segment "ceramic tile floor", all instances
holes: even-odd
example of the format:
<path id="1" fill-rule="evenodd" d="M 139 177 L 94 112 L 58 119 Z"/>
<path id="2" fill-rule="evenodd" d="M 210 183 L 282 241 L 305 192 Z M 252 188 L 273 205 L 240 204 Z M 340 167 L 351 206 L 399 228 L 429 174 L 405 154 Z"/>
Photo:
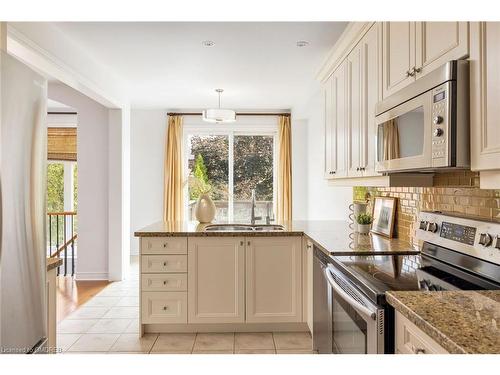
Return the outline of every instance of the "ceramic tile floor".
<path id="1" fill-rule="evenodd" d="M 255 333 L 193 333 L 147 334 L 140 338 L 138 333 L 139 329 L 138 264 L 136 260 L 131 263 L 130 278 L 124 281 L 112 283 L 57 325 L 57 345 L 61 352 L 70 354 L 83 353 L 106 353 L 199 354 L 313 354 L 310 334 L 305 332 Z"/>

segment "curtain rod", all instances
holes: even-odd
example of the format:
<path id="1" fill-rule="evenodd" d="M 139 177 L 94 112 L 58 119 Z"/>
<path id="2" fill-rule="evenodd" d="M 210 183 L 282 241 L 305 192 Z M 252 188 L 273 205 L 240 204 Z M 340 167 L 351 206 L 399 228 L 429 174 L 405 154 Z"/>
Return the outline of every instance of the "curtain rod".
<path id="1" fill-rule="evenodd" d="M 237 116 L 284 116 L 289 117 L 292 115 L 289 113 L 255 113 L 249 112 L 251 113 L 236 113 Z M 183 116 L 200 116 L 202 115 L 201 111 L 200 113 L 194 113 L 174 112 L 168 112 L 167 115 L 170 116 L 176 116 L 174 115 Z"/>

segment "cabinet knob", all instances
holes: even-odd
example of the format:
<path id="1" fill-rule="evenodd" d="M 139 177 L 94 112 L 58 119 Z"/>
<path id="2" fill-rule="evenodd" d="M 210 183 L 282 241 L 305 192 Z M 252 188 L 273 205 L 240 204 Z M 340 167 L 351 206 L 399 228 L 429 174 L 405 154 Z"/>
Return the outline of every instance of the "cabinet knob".
<path id="1" fill-rule="evenodd" d="M 425 349 L 421 348 L 414 348 L 414 354 L 425 354 Z"/>
<path id="2" fill-rule="evenodd" d="M 240 246 L 244 246 L 244 241 L 240 241 Z"/>
<path id="3" fill-rule="evenodd" d="M 167 261 L 163 262 L 163 266 L 167 266 L 167 262 L 165 262 Z"/>
<path id="4" fill-rule="evenodd" d="M 163 246 L 165 249 L 168 245 L 168 243 L 164 243 Z"/>
<path id="5" fill-rule="evenodd" d="M 166 279 L 165 281 L 164 279 L 163 284 L 166 285 L 168 281 Z"/>
<path id="6" fill-rule="evenodd" d="M 421 73 L 422 69 L 422 67 L 418 67 L 420 68 L 414 68 L 414 74 L 417 73 Z"/>
<path id="7" fill-rule="evenodd" d="M 168 306 L 164 306 L 163 309 L 164 311 L 168 310 Z"/>
<path id="8" fill-rule="evenodd" d="M 248 240 L 247 245 L 250 246 L 251 244 L 250 240 L 249 242 Z"/>

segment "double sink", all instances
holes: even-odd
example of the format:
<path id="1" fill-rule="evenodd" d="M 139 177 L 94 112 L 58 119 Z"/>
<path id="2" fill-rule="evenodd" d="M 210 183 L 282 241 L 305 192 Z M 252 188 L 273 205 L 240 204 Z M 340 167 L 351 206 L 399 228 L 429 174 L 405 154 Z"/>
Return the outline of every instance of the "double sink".
<path id="1" fill-rule="evenodd" d="M 266 224 L 259 225 L 237 224 L 212 224 L 205 227 L 204 231 L 209 232 L 241 232 L 264 231 L 284 231 L 284 227 L 282 225 Z"/>

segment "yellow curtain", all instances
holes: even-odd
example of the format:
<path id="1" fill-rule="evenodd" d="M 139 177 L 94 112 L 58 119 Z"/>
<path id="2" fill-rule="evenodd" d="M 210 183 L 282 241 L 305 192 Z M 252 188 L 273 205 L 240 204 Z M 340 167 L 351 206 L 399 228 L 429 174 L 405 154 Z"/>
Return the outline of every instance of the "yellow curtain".
<path id="1" fill-rule="evenodd" d="M 164 167 L 164 221 L 182 221 L 184 208 L 183 180 L 182 147 L 182 116 L 168 116 L 168 126 L 166 140 Z"/>
<path id="2" fill-rule="evenodd" d="M 384 150 L 383 160 L 388 160 L 400 158 L 399 132 L 396 120 L 392 119 L 384 123 L 384 127 L 383 140 L 384 146 L 383 150 Z"/>
<path id="3" fill-rule="evenodd" d="M 278 183 L 277 206 L 277 217 L 278 221 L 286 221 L 292 219 L 292 172 L 291 133 L 291 129 L 290 116 L 279 116 L 278 137 L 278 150 L 279 154 L 278 161 Z"/>

